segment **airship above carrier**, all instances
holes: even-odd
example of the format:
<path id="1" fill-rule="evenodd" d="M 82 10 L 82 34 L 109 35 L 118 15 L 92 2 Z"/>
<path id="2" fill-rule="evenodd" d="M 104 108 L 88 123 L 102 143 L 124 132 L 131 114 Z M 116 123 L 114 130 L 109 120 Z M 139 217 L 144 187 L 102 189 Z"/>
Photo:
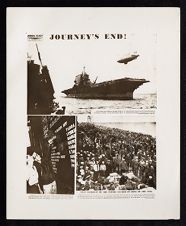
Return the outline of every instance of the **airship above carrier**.
<path id="1" fill-rule="evenodd" d="M 139 57 L 139 54 L 130 54 L 130 55 L 117 61 L 118 63 L 122 63 L 127 64 L 127 63 L 136 59 Z"/>

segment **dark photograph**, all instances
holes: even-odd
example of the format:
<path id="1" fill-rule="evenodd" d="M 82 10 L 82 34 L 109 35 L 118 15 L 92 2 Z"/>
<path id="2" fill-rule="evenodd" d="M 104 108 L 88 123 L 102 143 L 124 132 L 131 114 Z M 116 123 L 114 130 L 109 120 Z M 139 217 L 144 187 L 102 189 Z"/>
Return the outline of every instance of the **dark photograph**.
<path id="1" fill-rule="evenodd" d="M 27 193 L 38 194 L 74 194 L 74 180 L 75 158 L 76 131 L 75 122 L 76 118 L 73 116 L 29 116 L 27 124 L 28 128 L 28 143 L 26 159 L 27 178 L 26 179 Z"/>

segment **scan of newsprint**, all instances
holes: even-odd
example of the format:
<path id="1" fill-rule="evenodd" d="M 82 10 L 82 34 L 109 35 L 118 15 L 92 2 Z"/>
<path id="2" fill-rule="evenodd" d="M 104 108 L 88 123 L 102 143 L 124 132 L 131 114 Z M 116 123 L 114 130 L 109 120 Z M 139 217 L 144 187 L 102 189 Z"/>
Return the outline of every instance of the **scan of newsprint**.
<path id="1" fill-rule="evenodd" d="M 180 219 L 180 110 L 180 8 L 111 8 L 59 8 L 23 8 L 7 8 L 7 198 L 7 219 L 14 219 Z"/>

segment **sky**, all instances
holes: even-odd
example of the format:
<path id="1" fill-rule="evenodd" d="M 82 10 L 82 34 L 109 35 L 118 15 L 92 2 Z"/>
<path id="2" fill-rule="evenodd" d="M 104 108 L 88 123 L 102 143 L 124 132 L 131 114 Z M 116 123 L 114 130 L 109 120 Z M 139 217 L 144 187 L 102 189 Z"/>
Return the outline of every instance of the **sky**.
<path id="1" fill-rule="evenodd" d="M 48 38 L 52 35 L 44 34 L 42 41 L 37 41 L 38 46 L 42 59 L 43 65 L 47 65 L 57 96 L 61 91 L 73 87 L 75 76 L 83 71 L 84 66 L 86 73 L 90 75 L 91 81 L 94 81 L 98 75 L 97 83 L 101 82 L 126 77 L 137 78 L 141 78 L 151 81 L 143 85 L 134 92 L 140 93 L 156 93 L 156 77 L 157 68 L 156 64 L 157 60 L 157 33 L 145 33 L 126 33 L 126 39 L 112 39 L 104 40 L 104 33 L 99 33 L 100 37 L 99 39 L 83 40 L 51 40 Z M 28 55 L 37 63 L 39 63 L 38 57 L 35 44 L 37 43 L 33 41 L 28 41 Z M 120 59 L 135 52 L 141 56 L 125 65 L 117 62 Z"/>

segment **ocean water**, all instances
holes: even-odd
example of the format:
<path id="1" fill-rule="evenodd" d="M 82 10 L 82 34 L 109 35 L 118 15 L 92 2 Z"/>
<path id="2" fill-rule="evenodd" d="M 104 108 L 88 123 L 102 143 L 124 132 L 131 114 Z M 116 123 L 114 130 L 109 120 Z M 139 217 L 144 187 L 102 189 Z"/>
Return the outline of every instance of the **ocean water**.
<path id="1" fill-rule="evenodd" d="M 62 96 L 59 97 L 59 105 L 60 107 L 65 106 L 66 108 L 65 114 L 90 114 L 92 110 L 114 110 L 135 109 L 146 109 L 144 110 L 151 109 L 156 109 L 157 103 L 157 95 L 155 94 L 135 94 L 133 100 L 110 100 L 90 99 L 84 99 L 70 98 Z"/>

